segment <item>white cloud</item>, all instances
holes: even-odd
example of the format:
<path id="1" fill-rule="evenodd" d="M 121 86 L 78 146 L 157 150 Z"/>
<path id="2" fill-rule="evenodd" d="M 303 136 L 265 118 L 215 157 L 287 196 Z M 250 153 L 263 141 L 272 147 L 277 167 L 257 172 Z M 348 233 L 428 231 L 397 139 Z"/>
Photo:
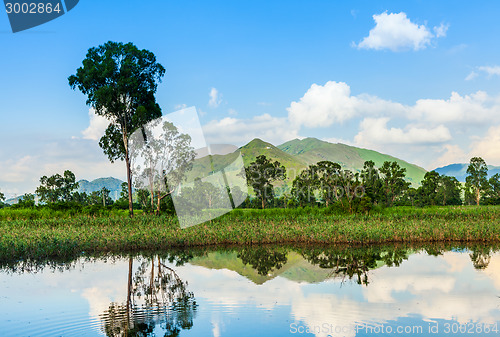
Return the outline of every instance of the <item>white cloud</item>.
<path id="1" fill-rule="evenodd" d="M 173 108 L 176 110 L 182 110 L 187 108 L 187 105 L 184 103 L 180 104 L 178 104 Z"/>
<path id="2" fill-rule="evenodd" d="M 440 26 L 437 26 L 433 28 L 435 35 L 437 38 L 441 37 L 445 37 L 448 29 L 449 27 L 449 25 L 446 25 L 442 23 Z"/>
<path id="3" fill-rule="evenodd" d="M 497 75 L 495 76 L 500 76 L 500 66 L 482 66 L 477 68 L 480 70 L 488 74 L 490 76 Z"/>
<path id="4" fill-rule="evenodd" d="M 70 170 L 75 173 L 77 180 L 82 179 L 92 180 L 101 177 L 107 177 L 112 176 L 120 179 L 125 180 L 125 167 L 123 162 L 118 161 L 112 165 L 109 161 L 95 141 L 80 139 L 62 139 L 48 143 L 32 144 L 28 147 L 23 147 L 23 155 L 18 155 L 14 154 L 8 157 L 10 159 L 0 159 L 0 185 L 3 191 L 9 193 L 10 196 L 19 195 L 26 193 L 33 193 L 36 188 L 39 184 L 40 177 L 44 175 L 52 175 L 56 173 L 62 173 L 66 170 Z"/>
<path id="5" fill-rule="evenodd" d="M 487 163 L 500 163 L 500 125 L 490 127 L 485 135 L 480 140 L 473 142 L 469 157 L 479 156 L 483 158 Z"/>
<path id="6" fill-rule="evenodd" d="M 464 79 L 467 81 L 469 81 L 475 79 L 477 76 L 478 78 L 478 73 L 474 71 L 473 71 Z"/>
<path id="7" fill-rule="evenodd" d="M 445 144 L 443 147 L 443 151 L 441 151 L 442 155 L 439 156 L 436 160 L 432 162 L 431 166 L 434 168 L 441 167 L 448 165 L 452 163 L 464 163 L 468 162 L 471 157 L 465 153 L 463 149 L 459 146 L 454 144 Z"/>
<path id="8" fill-rule="evenodd" d="M 209 100 L 209 106 L 213 108 L 214 108 L 218 107 L 221 103 L 221 95 L 216 88 L 211 88 L 209 95 L 210 99 Z"/>
<path id="9" fill-rule="evenodd" d="M 230 144 L 243 145 L 255 138 L 260 138 L 265 141 L 275 144 L 279 144 L 285 141 L 297 138 L 297 129 L 290 126 L 286 118 L 273 117 L 268 114 L 263 114 L 250 119 L 239 119 L 231 117 L 227 117 L 220 120 L 213 120 L 203 126 L 203 128 L 207 142 L 213 144 Z"/>
<path id="10" fill-rule="evenodd" d="M 99 140 L 103 136 L 104 132 L 109 125 L 110 121 L 103 117 L 96 114 L 94 109 L 92 107 L 89 111 L 90 124 L 86 129 L 82 131 L 83 138 L 91 140 Z"/>
<path id="11" fill-rule="evenodd" d="M 476 68 L 477 71 L 472 70 L 467 77 L 464 79 L 467 81 L 474 79 L 479 76 L 480 72 L 482 74 L 486 74 L 488 78 L 495 76 L 500 76 L 500 66 L 494 65 L 496 66 L 480 66 Z"/>
<path id="12" fill-rule="evenodd" d="M 472 124 L 478 125 L 490 124 L 492 120 L 500 120 L 500 102 L 498 97 L 491 97 L 486 93 L 482 91 L 478 91 L 475 93 L 463 96 L 453 91 L 449 99 L 419 99 L 411 109 L 410 118 L 416 120 L 422 121 L 422 120 L 435 123 Z"/>
<path id="13" fill-rule="evenodd" d="M 336 123 L 340 123 L 358 116 L 369 114 L 374 115 L 391 112 L 394 113 L 404 113 L 405 109 L 403 105 L 389 101 L 383 100 L 377 97 L 365 94 L 352 97 L 350 88 L 346 83 L 342 82 L 329 81 L 324 86 L 313 84 L 298 102 L 293 101 L 287 109 L 290 122 L 294 125 L 310 127 L 326 127 Z"/>
<path id="14" fill-rule="evenodd" d="M 388 49 L 392 51 L 413 50 L 418 50 L 423 49 L 430 45 L 433 38 L 437 38 L 445 36 L 449 26 L 443 24 L 433 28 L 434 34 L 424 25 L 419 25 L 410 21 L 405 12 L 395 13 L 390 13 L 384 12 L 384 13 L 372 15 L 375 22 L 375 27 L 370 30 L 369 35 L 360 42 L 357 47 L 363 49 L 373 49 L 377 50 Z"/>
<path id="15" fill-rule="evenodd" d="M 375 145 L 394 144 L 408 144 L 417 145 L 442 143 L 450 140 L 451 136 L 449 130 L 445 127 L 441 125 L 433 128 L 425 128 L 408 125 L 405 129 L 389 127 L 386 126 L 390 119 L 385 117 L 383 118 L 367 118 L 362 121 L 360 125 L 360 131 L 354 138 L 356 144 L 370 147 Z"/>

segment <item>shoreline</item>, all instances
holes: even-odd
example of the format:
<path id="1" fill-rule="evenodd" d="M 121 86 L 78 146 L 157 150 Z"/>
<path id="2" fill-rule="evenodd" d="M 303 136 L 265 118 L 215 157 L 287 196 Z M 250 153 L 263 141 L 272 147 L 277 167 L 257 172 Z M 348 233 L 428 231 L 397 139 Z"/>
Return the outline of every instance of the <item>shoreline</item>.
<path id="1" fill-rule="evenodd" d="M 500 242 L 500 207 L 491 206 L 473 207 L 459 207 L 407 208 L 394 208 L 381 213 L 365 215 L 325 215 L 318 211 L 304 212 L 275 209 L 242 211 L 228 214 L 212 221 L 181 230 L 174 216 L 137 216 L 132 219 L 121 217 L 94 217 L 82 216 L 60 219 L 14 220 L 0 222 L 0 261 L 71 256 L 83 253 L 114 253 L 196 247 L 302 244 L 309 245 L 361 245 L 435 243 L 458 243 L 491 244 Z"/>

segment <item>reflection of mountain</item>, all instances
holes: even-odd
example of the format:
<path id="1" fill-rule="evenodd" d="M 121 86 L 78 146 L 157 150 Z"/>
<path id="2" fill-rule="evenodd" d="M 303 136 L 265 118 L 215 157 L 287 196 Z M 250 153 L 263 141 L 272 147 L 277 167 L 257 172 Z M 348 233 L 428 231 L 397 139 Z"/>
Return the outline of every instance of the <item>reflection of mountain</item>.
<path id="1" fill-rule="evenodd" d="M 193 265 L 202 266 L 211 269 L 226 269 L 234 271 L 250 280 L 256 284 L 262 284 L 278 276 L 284 277 L 291 280 L 299 282 L 317 283 L 326 279 L 330 273 L 330 270 L 323 269 L 308 262 L 299 254 L 292 251 L 287 254 L 287 262 L 279 269 L 274 269 L 266 275 L 262 275 L 250 265 L 245 263 L 239 258 L 237 252 L 232 251 L 230 252 L 210 252 L 205 256 L 193 258 L 189 263 Z"/>
<path id="2" fill-rule="evenodd" d="M 318 283 L 333 277 L 352 278 L 359 282 L 368 283 L 368 271 L 386 265 L 390 266 L 398 265 L 407 258 L 409 251 L 405 249 L 395 249 L 388 251 L 381 249 L 368 249 L 354 250 L 351 254 L 350 249 L 301 249 L 296 251 L 279 248 L 275 250 L 259 247 L 245 248 L 238 251 L 210 252 L 205 255 L 191 259 L 189 264 L 201 266 L 212 269 L 227 269 L 233 271 L 257 284 L 262 284 L 278 276 L 297 282 Z M 283 254 L 283 258 L 276 257 L 277 254 Z"/>

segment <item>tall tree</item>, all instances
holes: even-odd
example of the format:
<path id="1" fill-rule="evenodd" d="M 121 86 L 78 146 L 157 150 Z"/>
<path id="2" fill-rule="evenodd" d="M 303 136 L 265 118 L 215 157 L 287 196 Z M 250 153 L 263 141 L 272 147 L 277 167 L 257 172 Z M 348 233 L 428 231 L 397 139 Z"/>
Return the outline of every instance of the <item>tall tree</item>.
<path id="1" fill-rule="evenodd" d="M 484 160 L 480 157 L 473 157 L 470 161 L 467 171 L 468 176 L 466 178 L 466 188 L 474 197 L 477 206 L 479 205 L 481 197 L 484 192 L 488 190 L 488 183 L 487 176 L 488 168 Z"/>
<path id="2" fill-rule="evenodd" d="M 1 191 L 0 193 L 0 203 L 4 201 L 5 201 L 5 196 Z"/>
<path id="3" fill-rule="evenodd" d="M 161 110 L 155 99 L 155 94 L 157 86 L 165 72 L 164 66 L 156 62 L 155 54 L 145 49 L 141 50 L 131 43 L 126 44 L 109 41 L 103 45 L 89 49 L 81 67 L 77 69 L 76 74 L 69 77 L 69 84 L 72 89 L 78 88 L 87 98 L 86 103 L 95 109 L 95 113 L 108 119 L 111 123 L 98 143 L 111 162 L 118 160 L 125 160 L 127 173 L 129 208 L 130 216 L 133 216 L 132 183 L 130 164 L 128 141 L 130 135 L 141 126 L 154 119 L 161 117 Z"/>
<path id="4" fill-rule="evenodd" d="M 393 162 L 385 161 L 379 171 L 382 175 L 383 187 L 385 194 L 385 201 L 388 206 L 392 206 L 397 199 L 399 197 L 407 190 L 410 185 L 411 184 L 405 181 L 405 175 L 406 169 L 400 167 L 398 163 L 394 161 Z"/>
<path id="5" fill-rule="evenodd" d="M 266 200 L 273 199 L 274 196 L 273 183 L 278 180 L 284 180 L 286 177 L 285 167 L 281 165 L 277 160 L 273 162 L 264 155 L 259 155 L 255 161 L 251 163 L 249 167 L 245 168 L 245 172 L 248 185 L 252 187 L 257 197 L 261 202 L 262 209 L 264 209 L 266 204 Z"/>

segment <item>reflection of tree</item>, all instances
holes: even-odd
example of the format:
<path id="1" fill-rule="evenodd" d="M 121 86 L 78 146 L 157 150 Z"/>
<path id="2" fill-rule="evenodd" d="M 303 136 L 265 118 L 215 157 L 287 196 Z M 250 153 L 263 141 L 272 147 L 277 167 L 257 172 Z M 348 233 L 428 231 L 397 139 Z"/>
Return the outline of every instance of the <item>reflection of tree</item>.
<path id="1" fill-rule="evenodd" d="M 109 336 L 151 336 L 158 325 L 163 330 L 166 336 L 178 336 L 182 329 L 190 329 L 193 325 L 193 320 L 197 307 L 193 293 L 187 290 L 187 283 L 182 280 L 173 269 L 166 265 L 158 255 L 141 261 L 137 271 L 133 275 L 133 258 L 129 259 L 128 283 L 127 288 L 127 300 L 125 304 L 111 303 L 107 311 L 101 315 L 104 322 L 104 332 Z"/>
<path id="2" fill-rule="evenodd" d="M 343 280 L 347 277 L 351 280 L 355 275 L 357 284 L 369 285 L 368 274 L 370 269 L 376 268 L 379 262 L 383 262 L 388 266 L 399 266 L 403 260 L 408 259 L 408 254 L 406 250 L 398 248 L 387 249 L 383 249 L 376 247 L 368 248 L 343 248 L 332 249 L 324 248 L 317 248 L 303 249 L 302 254 L 306 260 L 313 264 L 317 265 L 321 268 L 332 269 L 331 276 L 341 276 Z"/>
<path id="3" fill-rule="evenodd" d="M 238 252 L 238 258 L 240 258 L 244 264 L 249 264 L 261 275 L 267 275 L 274 269 L 280 269 L 287 261 L 287 252 L 281 249 L 277 250 L 271 248 L 265 247 L 259 247 L 255 248 L 249 247 L 251 248 L 246 248 Z"/>
<path id="4" fill-rule="evenodd" d="M 486 269 L 487 268 L 489 264 L 491 259 L 490 252 L 490 248 L 482 247 L 475 247 L 469 255 L 475 269 L 480 270 Z"/>

